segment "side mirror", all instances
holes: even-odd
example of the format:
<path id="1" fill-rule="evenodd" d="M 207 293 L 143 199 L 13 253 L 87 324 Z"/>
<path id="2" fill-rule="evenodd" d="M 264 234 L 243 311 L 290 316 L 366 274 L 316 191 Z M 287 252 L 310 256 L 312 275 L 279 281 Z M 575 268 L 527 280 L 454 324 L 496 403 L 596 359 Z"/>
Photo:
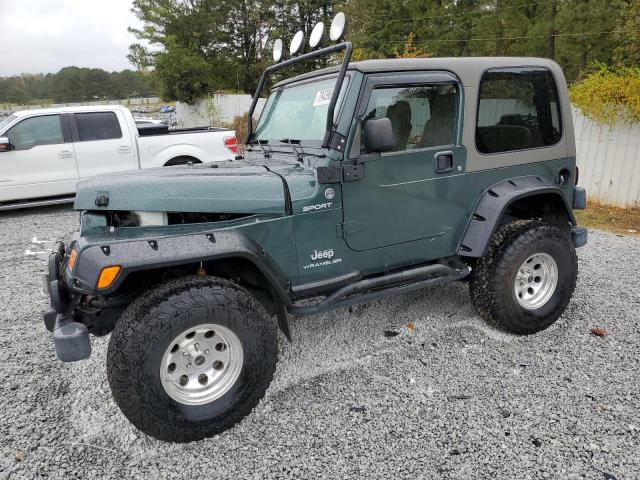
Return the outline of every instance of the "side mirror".
<path id="1" fill-rule="evenodd" d="M 367 153 L 376 153 L 389 152 L 394 150 L 394 141 L 392 125 L 390 119 L 386 117 L 376 119 L 371 119 L 366 121 L 363 128 L 365 149 Z"/>
<path id="2" fill-rule="evenodd" d="M 13 145 L 12 145 L 7 137 L 0 137 L 0 152 L 4 152 L 9 151 L 13 149 Z"/>

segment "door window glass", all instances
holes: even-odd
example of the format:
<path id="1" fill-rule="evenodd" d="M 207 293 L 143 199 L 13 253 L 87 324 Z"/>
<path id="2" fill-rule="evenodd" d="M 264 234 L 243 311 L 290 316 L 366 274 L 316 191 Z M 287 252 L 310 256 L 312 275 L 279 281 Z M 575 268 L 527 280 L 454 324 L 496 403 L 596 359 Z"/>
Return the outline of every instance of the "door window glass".
<path id="1" fill-rule="evenodd" d="M 549 146 L 558 143 L 561 137 L 561 117 L 557 89 L 551 72 L 545 69 L 520 68 L 492 70 L 484 74 L 481 81 L 476 133 L 476 142 L 478 150 L 482 153 L 496 153 Z"/>
<path id="2" fill-rule="evenodd" d="M 458 87 L 454 84 L 439 84 L 433 85 L 386 88 L 379 88 L 372 91 L 367 108 L 365 120 L 387 117 L 391 121 L 394 139 L 394 151 L 403 151 L 412 149 L 451 145 L 455 143 L 458 105 Z"/>
<path id="3" fill-rule="evenodd" d="M 104 140 L 121 138 L 122 134 L 118 120 L 114 112 L 93 112 L 91 113 L 83 113 L 75 114 L 79 138 L 80 141 L 87 141 Z"/>
<path id="4" fill-rule="evenodd" d="M 7 133 L 7 137 L 16 150 L 24 150 L 43 145 L 60 144 L 64 143 L 60 115 L 48 115 L 28 118 L 15 125 Z"/>

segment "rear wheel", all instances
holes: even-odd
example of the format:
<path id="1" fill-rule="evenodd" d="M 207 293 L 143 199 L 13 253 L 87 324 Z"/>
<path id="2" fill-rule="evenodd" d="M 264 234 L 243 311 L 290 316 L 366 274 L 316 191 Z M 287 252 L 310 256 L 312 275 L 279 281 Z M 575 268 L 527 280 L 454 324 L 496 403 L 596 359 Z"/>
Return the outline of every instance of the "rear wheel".
<path id="1" fill-rule="evenodd" d="M 245 290 L 225 280 L 210 277 L 204 278 L 189 277 L 173 281 L 147 292 L 128 307 L 113 331 L 108 350 L 108 378 L 115 400 L 127 418 L 140 430 L 162 440 L 183 442 L 201 439 L 226 430 L 249 414 L 263 396 L 271 381 L 277 361 L 277 332 L 275 324 L 259 302 Z"/>
<path id="2" fill-rule="evenodd" d="M 555 226 L 536 221 L 522 220 L 503 226 L 497 230 L 486 255 L 479 259 L 472 272 L 469 285 L 472 301 L 479 314 L 487 321 L 508 331 L 519 334 L 531 334 L 542 330 L 553 324 L 566 309 L 575 288 L 577 276 L 577 257 L 569 232 Z"/>

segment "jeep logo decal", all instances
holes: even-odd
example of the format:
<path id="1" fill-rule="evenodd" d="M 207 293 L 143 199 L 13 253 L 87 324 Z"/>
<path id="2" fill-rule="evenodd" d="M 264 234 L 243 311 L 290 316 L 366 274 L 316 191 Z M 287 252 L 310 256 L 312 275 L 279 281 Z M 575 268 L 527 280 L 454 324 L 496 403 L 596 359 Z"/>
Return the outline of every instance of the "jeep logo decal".
<path id="1" fill-rule="evenodd" d="M 316 261 L 322 259 L 330 259 L 334 257 L 334 253 L 333 249 L 329 249 L 320 251 L 314 249 L 314 253 L 310 256 L 311 260 Z"/>

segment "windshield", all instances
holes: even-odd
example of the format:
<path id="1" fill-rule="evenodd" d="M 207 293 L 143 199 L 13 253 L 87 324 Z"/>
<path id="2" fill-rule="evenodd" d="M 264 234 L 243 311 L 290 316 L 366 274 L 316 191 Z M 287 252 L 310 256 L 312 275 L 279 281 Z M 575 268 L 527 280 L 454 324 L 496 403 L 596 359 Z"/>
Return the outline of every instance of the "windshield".
<path id="1" fill-rule="evenodd" d="M 17 116 L 15 115 L 9 115 L 9 116 L 5 118 L 0 121 L 0 131 L 5 130 L 3 129 L 17 118 Z"/>
<path id="2" fill-rule="evenodd" d="M 258 123 L 254 139 L 259 140 L 273 140 L 278 141 L 286 139 L 305 141 L 321 141 L 325 135 L 327 114 L 336 79 L 331 78 L 324 80 L 282 88 L 271 93 L 264 107 Z M 337 116 L 348 82 L 348 78 L 345 78 L 339 95 L 334 114 L 334 120 Z"/>

